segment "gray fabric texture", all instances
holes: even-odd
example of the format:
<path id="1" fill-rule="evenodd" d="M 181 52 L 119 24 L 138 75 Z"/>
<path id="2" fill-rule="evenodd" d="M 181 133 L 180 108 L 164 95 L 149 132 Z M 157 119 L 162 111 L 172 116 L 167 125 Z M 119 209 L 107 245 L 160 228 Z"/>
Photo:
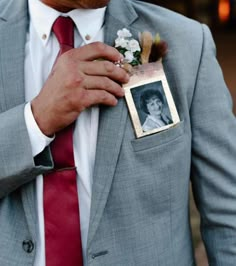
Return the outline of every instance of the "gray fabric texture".
<path id="1" fill-rule="evenodd" d="M 169 48 L 168 54 L 163 61 L 164 68 L 181 121 L 177 126 L 160 133 L 136 139 L 125 101 L 121 98 L 116 108 L 101 107 L 97 148 L 92 195 L 92 201 L 87 250 L 88 265 L 107 266 L 116 265 L 123 266 L 172 266 L 176 265 L 185 266 L 195 265 L 193 253 L 189 216 L 189 185 L 192 181 L 195 199 L 201 215 L 201 228 L 209 259 L 209 264 L 216 266 L 235 266 L 236 259 L 236 121 L 232 111 L 232 102 L 224 81 L 221 70 L 215 58 L 215 47 L 210 33 L 207 27 L 168 10 L 139 1 L 119 0 L 111 0 L 106 14 L 105 33 L 105 42 L 113 46 L 118 30 L 126 26 L 138 40 L 138 33 L 148 29 L 154 34 L 158 31 L 162 38 L 167 41 Z M 23 115 L 24 99 L 24 52 L 25 38 L 28 25 L 27 0 L 1 0 L 0 5 L 0 112 L 0 259 L 0 265 L 9 266 L 22 266 L 33 265 L 35 250 L 31 253 L 26 253 L 21 246 L 25 239 L 31 239 L 37 249 L 35 202 L 35 177 L 53 167 L 49 149 L 44 150 L 36 164 L 32 154 Z"/>

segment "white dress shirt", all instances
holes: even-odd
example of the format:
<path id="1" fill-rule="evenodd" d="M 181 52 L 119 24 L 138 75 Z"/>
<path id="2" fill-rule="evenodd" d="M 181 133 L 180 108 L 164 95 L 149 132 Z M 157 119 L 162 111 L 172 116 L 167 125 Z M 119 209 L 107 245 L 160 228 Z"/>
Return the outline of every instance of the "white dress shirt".
<path id="1" fill-rule="evenodd" d="M 41 152 L 53 139 L 49 138 L 42 134 L 35 121 L 31 111 L 30 102 L 40 91 L 50 72 L 59 51 L 59 45 L 55 35 L 51 32 L 52 26 L 59 15 L 70 16 L 76 25 L 75 30 L 75 48 L 95 41 L 103 41 L 104 37 L 103 24 L 104 20 L 105 8 L 90 10 L 85 10 L 79 9 L 70 11 L 65 15 L 45 5 L 39 0 L 28 0 L 29 4 L 30 24 L 25 48 L 26 52 L 25 63 L 25 99 L 28 103 L 25 108 L 25 117 L 31 143 L 33 156 Z M 97 137 L 99 110 L 97 106 L 83 111 L 76 121 L 73 139 L 75 164 L 77 168 L 77 179 L 78 193 L 80 205 L 80 217 L 82 242 L 84 261 L 84 265 L 86 265 L 85 257 L 90 211 L 91 198 L 92 180 L 95 157 Z M 43 205 L 43 176 L 38 176 L 36 182 L 37 200 L 36 205 L 39 224 L 38 223 L 36 259 L 34 266 L 45 266 L 45 247 L 44 228 Z"/>

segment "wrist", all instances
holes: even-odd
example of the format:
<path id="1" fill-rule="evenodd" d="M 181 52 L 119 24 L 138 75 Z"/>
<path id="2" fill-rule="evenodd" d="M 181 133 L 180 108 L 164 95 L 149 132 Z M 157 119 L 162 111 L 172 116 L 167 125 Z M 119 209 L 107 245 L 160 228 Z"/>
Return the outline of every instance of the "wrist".
<path id="1" fill-rule="evenodd" d="M 50 124 L 48 120 L 48 114 L 47 116 L 44 108 L 39 108 L 39 104 L 37 102 L 37 98 L 36 98 L 32 100 L 31 105 L 32 114 L 37 125 L 41 132 L 46 136 L 50 138 L 52 138 L 55 133 L 52 129 L 51 130 Z M 43 111 L 40 110 L 42 109 Z"/>

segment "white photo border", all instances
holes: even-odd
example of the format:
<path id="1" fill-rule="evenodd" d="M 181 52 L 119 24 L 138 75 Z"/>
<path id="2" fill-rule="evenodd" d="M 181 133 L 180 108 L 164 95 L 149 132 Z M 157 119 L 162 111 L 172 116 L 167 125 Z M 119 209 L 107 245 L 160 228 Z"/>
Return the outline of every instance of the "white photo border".
<path id="1" fill-rule="evenodd" d="M 123 85 L 125 92 L 125 97 L 131 118 L 135 132 L 136 138 L 140 138 L 149 135 L 157 133 L 168 129 L 174 126 L 180 122 L 180 119 L 173 99 L 163 67 L 161 59 L 159 62 L 142 65 L 135 69 L 130 79 L 129 83 Z M 136 88 L 156 82 L 161 82 L 166 101 L 170 112 L 172 123 L 164 126 L 147 131 L 143 131 L 139 115 L 131 91 L 132 89 Z"/>

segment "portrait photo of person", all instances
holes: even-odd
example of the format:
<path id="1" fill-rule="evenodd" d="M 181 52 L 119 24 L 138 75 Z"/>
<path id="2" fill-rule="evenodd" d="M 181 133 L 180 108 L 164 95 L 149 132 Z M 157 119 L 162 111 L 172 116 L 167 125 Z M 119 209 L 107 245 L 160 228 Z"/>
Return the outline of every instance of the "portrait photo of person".
<path id="1" fill-rule="evenodd" d="M 164 115 L 163 108 L 165 103 L 162 95 L 160 91 L 151 89 L 143 92 L 140 97 L 140 106 L 143 112 L 147 114 L 147 116 L 144 123 L 142 124 L 142 128 L 144 132 L 158 128 L 162 127 L 171 123 L 172 123 L 172 121 L 165 113 Z"/>
<path id="2" fill-rule="evenodd" d="M 131 90 L 135 106 L 136 107 L 140 122 L 143 132 L 146 132 L 161 128 L 172 123 L 173 123 L 168 105 L 161 81 L 153 82 L 150 87 L 144 86 L 137 87 Z"/>

